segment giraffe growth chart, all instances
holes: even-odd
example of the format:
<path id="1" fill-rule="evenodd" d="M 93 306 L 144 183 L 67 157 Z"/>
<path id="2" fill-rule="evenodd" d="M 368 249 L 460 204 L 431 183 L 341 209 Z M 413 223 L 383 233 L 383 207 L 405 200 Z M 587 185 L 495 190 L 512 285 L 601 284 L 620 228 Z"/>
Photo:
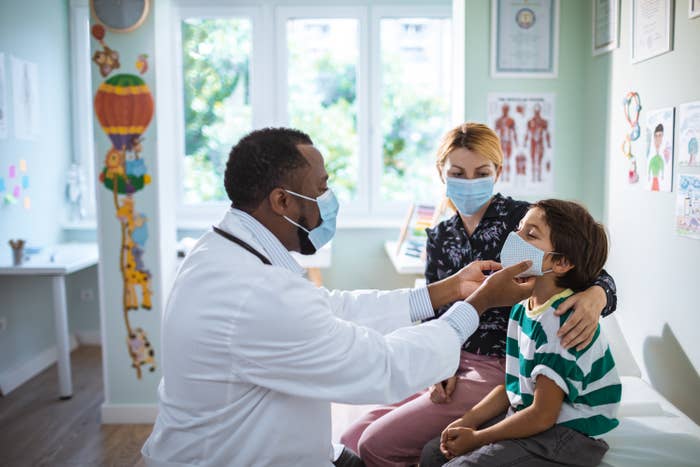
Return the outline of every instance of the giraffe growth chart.
<path id="1" fill-rule="evenodd" d="M 119 251 L 119 265 L 123 283 L 122 303 L 126 332 L 126 344 L 137 378 L 141 379 L 143 366 L 148 366 L 149 371 L 155 371 L 154 351 L 144 330 L 131 324 L 130 314 L 140 309 L 151 310 L 151 274 L 144 264 L 143 256 L 145 244 L 148 238 L 147 218 L 136 210 L 134 195 L 152 182 L 142 155 L 142 136 L 150 123 L 154 113 L 154 99 L 146 83 L 138 76 L 131 74 L 117 74 L 101 83 L 95 95 L 94 106 L 96 116 L 104 132 L 110 139 L 112 146 L 107 152 L 99 180 L 112 194 L 112 198 L 121 232 L 121 243 Z M 110 67 L 105 68 L 100 52 L 96 52 L 92 60 L 100 69 L 100 73 L 105 77 L 120 66 L 118 60 L 112 62 Z M 92 35 L 105 47 L 103 40 L 105 32 L 101 24 L 92 27 Z"/>

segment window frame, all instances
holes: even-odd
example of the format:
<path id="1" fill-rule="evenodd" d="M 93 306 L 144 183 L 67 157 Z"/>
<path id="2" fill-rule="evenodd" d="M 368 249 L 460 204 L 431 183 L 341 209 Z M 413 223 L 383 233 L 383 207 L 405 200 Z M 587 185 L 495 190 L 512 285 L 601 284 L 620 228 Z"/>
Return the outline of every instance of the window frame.
<path id="1" fill-rule="evenodd" d="M 370 187 L 369 182 L 369 142 L 368 131 L 370 127 L 370 119 L 368 109 L 368 59 L 367 54 L 369 38 L 367 32 L 367 12 L 365 7 L 331 6 L 316 7 L 300 6 L 285 6 L 276 8 L 276 32 L 277 70 L 277 95 L 275 112 L 278 118 L 285 126 L 289 126 L 288 103 L 288 65 L 287 60 L 289 51 L 287 37 L 287 21 L 294 19 L 356 19 L 358 27 L 358 43 L 357 84 L 356 92 L 357 100 L 358 169 L 357 180 L 358 186 L 356 199 L 350 202 L 341 201 L 341 211 L 343 218 L 354 217 L 367 213 L 370 205 L 369 194 Z"/>
<path id="2" fill-rule="evenodd" d="M 177 93 L 175 106 L 177 126 L 176 127 L 175 150 L 178 157 L 176 167 L 177 178 L 181 183 L 177 184 L 176 202 L 176 220 L 179 227 L 198 227 L 216 221 L 222 215 L 222 211 L 228 207 L 230 203 L 223 201 L 214 201 L 195 204 L 185 204 L 184 195 L 184 160 L 186 156 L 185 140 L 184 81 L 182 37 L 182 22 L 186 19 L 248 19 L 251 23 L 252 38 L 251 45 L 250 70 L 251 126 L 257 128 L 270 125 L 272 118 L 269 101 L 264 91 L 263 80 L 258 81 L 257 76 L 270 76 L 267 71 L 271 68 L 270 51 L 264 49 L 266 44 L 262 35 L 264 32 L 261 8 L 241 6 L 208 6 L 204 7 L 180 6 L 174 9 L 174 25 L 173 29 L 175 52 L 172 62 L 175 81 L 175 89 Z"/>
<path id="3" fill-rule="evenodd" d="M 250 18 L 253 32 L 251 54 L 251 99 L 253 128 L 288 125 L 287 95 L 288 81 L 287 59 L 288 55 L 286 21 L 290 19 L 337 18 L 349 18 L 358 20 L 357 108 L 358 128 L 358 188 L 356 200 L 342 203 L 338 221 L 339 227 L 391 227 L 400 226 L 410 202 L 382 202 L 381 197 L 381 185 L 383 170 L 382 135 L 378 126 L 381 121 L 381 67 L 380 20 L 387 18 L 419 18 L 452 19 L 452 36 L 455 28 L 451 2 L 429 5 L 410 2 L 373 6 L 366 2 L 352 2 L 330 5 L 325 3 L 305 2 L 296 4 L 277 0 L 267 1 L 257 5 L 209 0 L 204 6 L 199 2 L 181 0 L 173 6 L 173 26 L 172 30 L 175 55 L 172 72 L 175 80 L 177 124 L 174 130 L 177 159 L 178 191 L 176 195 L 176 220 L 179 228 L 201 228 L 219 219 L 229 203 L 224 201 L 184 204 L 184 173 L 185 143 L 181 22 L 188 18 Z M 453 75 L 451 94 L 456 86 Z M 451 76 L 456 71 L 452 65 Z"/>
<path id="4" fill-rule="evenodd" d="M 382 119 L 381 105 L 382 99 L 381 35 L 380 24 L 382 19 L 424 18 L 433 19 L 452 19 L 451 5 L 408 5 L 398 8 L 391 6 L 377 6 L 371 8 L 371 36 L 376 38 L 375 45 L 372 49 L 372 75 L 370 95 L 371 117 L 373 131 L 370 151 L 372 164 L 370 171 L 373 177 L 370 196 L 373 203 L 370 207 L 370 216 L 380 217 L 396 216 L 396 213 L 404 214 L 409 208 L 410 202 L 394 201 L 382 201 L 381 194 L 381 186 L 384 169 L 382 148 L 383 144 L 383 137 L 380 126 Z M 454 85 L 451 85 L 450 96 L 451 101 Z M 416 199 L 415 203 L 431 201 Z M 450 72 L 454 76 L 454 68 Z M 435 146 L 439 145 L 437 140 Z M 445 128 L 445 132 L 450 128 Z M 436 204 L 440 201 L 436 199 Z"/>
<path id="5" fill-rule="evenodd" d="M 97 175 L 95 161 L 93 95 L 92 88 L 90 42 L 91 38 L 90 29 L 90 12 L 87 0 L 71 0 L 69 7 L 69 28 L 71 48 L 71 61 L 70 66 L 73 85 L 71 91 L 72 121 L 72 136 L 73 154 L 71 162 L 77 164 L 85 178 L 85 191 L 82 195 L 82 201 L 85 212 L 85 218 L 79 222 L 69 219 L 65 220 L 64 225 L 74 227 L 89 226 L 94 224 L 96 220 L 96 181 Z"/>

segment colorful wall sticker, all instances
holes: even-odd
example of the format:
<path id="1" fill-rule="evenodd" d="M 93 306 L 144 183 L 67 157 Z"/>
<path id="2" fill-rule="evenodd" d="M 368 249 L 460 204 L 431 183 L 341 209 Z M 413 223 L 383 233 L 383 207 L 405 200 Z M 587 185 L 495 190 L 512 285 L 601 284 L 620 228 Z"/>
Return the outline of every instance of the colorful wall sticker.
<path id="1" fill-rule="evenodd" d="M 149 371 L 155 371 L 156 365 L 154 353 L 146 332 L 140 327 L 132 327 L 129 314 L 140 309 L 150 310 L 152 306 L 151 274 L 144 262 L 145 245 L 148 237 L 147 217 L 137 211 L 135 194 L 142 190 L 152 181 L 147 171 L 146 161 L 142 157 L 142 135 L 148 127 L 154 115 L 154 101 L 149 87 L 139 76 L 130 74 L 117 74 L 102 82 L 95 95 L 94 107 L 97 118 L 104 132 L 110 140 L 112 146 L 105 155 L 104 166 L 99 176 L 100 182 L 111 192 L 116 216 L 120 224 L 121 242 L 119 263 L 123 284 L 123 311 L 127 334 L 126 342 L 128 351 L 138 379 L 142 378 L 142 367 L 148 366 Z M 93 26 L 93 34 L 105 48 L 104 53 L 116 58 L 117 63 L 95 59 L 102 75 L 107 76 L 115 68 L 119 67 L 118 54 L 107 47 L 102 40 L 104 36 L 104 28 Z M 96 59 L 100 52 L 95 52 Z"/>

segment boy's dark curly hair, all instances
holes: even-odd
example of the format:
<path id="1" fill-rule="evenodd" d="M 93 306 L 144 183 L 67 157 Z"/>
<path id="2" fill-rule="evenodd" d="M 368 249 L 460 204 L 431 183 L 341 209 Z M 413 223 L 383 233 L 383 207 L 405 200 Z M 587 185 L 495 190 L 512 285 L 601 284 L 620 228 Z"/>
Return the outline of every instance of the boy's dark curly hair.
<path id="1" fill-rule="evenodd" d="M 574 267 L 563 276 L 557 278 L 557 285 L 575 290 L 582 290 L 589 286 L 595 278 L 599 276 L 607 259 L 608 251 L 608 240 L 604 226 L 596 221 L 585 208 L 578 203 L 554 199 L 547 199 L 533 204 L 531 208 L 540 208 L 544 213 L 546 222 L 550 228 L 550 238 L 554 251 L 567 259 Z"/>

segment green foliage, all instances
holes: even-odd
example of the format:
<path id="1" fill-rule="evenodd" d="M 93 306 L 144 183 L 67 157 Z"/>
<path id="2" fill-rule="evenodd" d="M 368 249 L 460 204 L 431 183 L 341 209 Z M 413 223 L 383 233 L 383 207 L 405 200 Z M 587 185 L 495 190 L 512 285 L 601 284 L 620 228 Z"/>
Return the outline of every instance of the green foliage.
<path id="1" fill-rule="evenodd" d="M 186 164 L 185 191 L 187 204 L 227 199 L 221 180 L 230 146 L 251 129 L 250 78 L 251 27 L 248 21 L 234 19 L 188 20 L 182 24 L 183 54 Z M 359 154 L 356 57 L 326 51 L 310 53 L 305 44 L 289 40 L 289 99 L 288 106 L 290 125 L 308 133 L 324 156 L 331 184 L 342 199 L 351 200 L 357 195 L 359 172 Z M 435 89 L 420 89 L 406 84 L 399 57 L 384 55 L 382 66 L 382 156 L 384 167 L 381 184 L 383 198 L 392 199 L 410 199 L 433 181 L 435 175 L 425 167 L 431 167 L 435 146 L 445 128 L 445 119 L 448 114 L 448 103 L 434 97 Z"/>
<path id="2" fill-rule="evenodd" d="M 250 129 L 250 75 L 251 27 L 249 21 L 233 19 L 191 19 L 182 23 L 185 130 L 186 174 L 185 189 L 187 203 L 226 199 L 221 180 L 230 146 Z"/>

